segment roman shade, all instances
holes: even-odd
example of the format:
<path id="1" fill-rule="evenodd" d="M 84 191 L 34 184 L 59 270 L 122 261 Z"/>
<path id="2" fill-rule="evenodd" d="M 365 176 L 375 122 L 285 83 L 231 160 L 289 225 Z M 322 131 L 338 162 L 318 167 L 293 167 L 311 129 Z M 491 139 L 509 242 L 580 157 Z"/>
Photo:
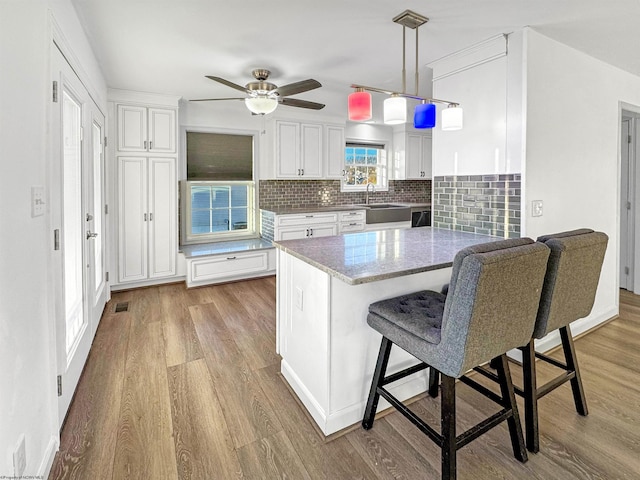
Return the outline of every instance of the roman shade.
<path id="1" fill-rule="evenodd" d="M 197 132 L 186 132 L 187 180 L 234 181 L 253 181 L 253 137 L 249 135 L 239 135 Z"/>

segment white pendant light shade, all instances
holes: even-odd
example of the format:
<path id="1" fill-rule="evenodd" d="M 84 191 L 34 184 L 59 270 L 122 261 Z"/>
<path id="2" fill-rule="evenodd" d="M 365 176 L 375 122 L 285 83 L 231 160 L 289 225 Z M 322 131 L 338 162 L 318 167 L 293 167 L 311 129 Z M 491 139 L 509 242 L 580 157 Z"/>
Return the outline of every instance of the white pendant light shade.
<path id="1" fill-rule="evenodd" d="M 245 104 L 250 111 L 256 114 L 268 114 L 273 112 L 277 107 L 278 103 L 277 99 L 269 97 L 264 97 L 259 96 L 255 97 L 245 98 Z"/>
<path id="2" fill-rule="evenodd" d="M 397 96 L 392 96 L 392 97 L 385 99 L 383 107 L 384 111 L 384 123 L 392 125 L 406 123 L 407 107 L 405 98 Z"/>
<path id="3" fill-rule="evenodd" d="M 461 107 L 457 106 L 450 106 L 443 110 L 441 114 L 441 123 L 443 131 L 448 131 L 459 130 L 463 128 L 463 111 Z"/>

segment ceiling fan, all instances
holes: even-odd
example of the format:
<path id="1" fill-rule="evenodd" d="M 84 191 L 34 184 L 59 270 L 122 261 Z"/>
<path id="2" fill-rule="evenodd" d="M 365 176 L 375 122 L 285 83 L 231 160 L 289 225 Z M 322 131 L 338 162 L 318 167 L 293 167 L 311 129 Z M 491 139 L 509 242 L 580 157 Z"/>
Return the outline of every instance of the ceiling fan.
<path id="1" fill-rule="evenodd" d="M 256 80 L 248 83 L 244 87 L 222 78 L 208 75 L 205 77 L 212 80 L 248 94 L 246 97 L 216 98 L 206 99 L 196 99 L 192 101 L 244 100 L 247 107 L 253 114 L 267 114 L 272 112 L 277 108 L 278 104 L 288 106 L 318 110 L 324 108 L 324 104 L 292 98 L 284 98 L 314 89 L 318 88 L 322 86 L 319 82 L 313 79 L 309 79 L 289 84 L 279 87 L 267 80 L 271 72 L 266 69 L 253 69 L 252 74 Z"/>

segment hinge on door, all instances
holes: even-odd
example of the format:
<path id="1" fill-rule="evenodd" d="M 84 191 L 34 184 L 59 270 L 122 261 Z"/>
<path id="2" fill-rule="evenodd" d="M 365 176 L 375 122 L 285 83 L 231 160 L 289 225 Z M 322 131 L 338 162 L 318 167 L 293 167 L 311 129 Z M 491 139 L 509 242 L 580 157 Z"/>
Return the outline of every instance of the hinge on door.
<path id="1" fill-rule="evenodd" d="M 631 202 L 629 201 L 627 201 L 626 206 L 627 210 L 631 210 Z"/>
<path id="2" fill-rule="evenodd" d="M 60 250 L 60 233 L 59 229 L 55 229 L 54 232 L 54 250 Z"/>
<path id="3" fill-rule="evenodd" d="M 107 136 L 105 136 L 104 139 L 104 146 L 106 149 L 108 141 L 107 140 Z"/>
<path id="4" fill-rule="evenodd" d="M 56 103 L 58 102 L 58 83 L 57 81 L 53 81 L 52 92 L 52 101 Z"/>
<path id="5" fill-rule="evenodd" d="M 108 204 L 105 204 L 105 209 L 104 207 L 105 214 L 108 214 L 109 212 Z"/>
<path id="6" fill-rule="evenodd" d="M 628 143 L 631 144 L 632 142 L 632 136 L 630 135 L 628 135 Z"/>
<path id="7" fill-rule="evenodd" d="M 629 275 L 629 267 L 625 267 L 624 269 L 625 273 L 625 275 Z"/>
<path id="8" fill-rule="evenodd" d="M 105 272 L 105 281 L 108 282 L 109 280 L 109 272 Z"/>
<path id="9" fill-rule="evenodd" d="M 83 141 L 84 139 L 84 127 L 80 127 L 80 141 Z"/>
<path id="10" fill-rule="evenodd" d="M 59 375 L 57 377 L 57 388 L 58 396 L 62 396 L 62 377 L 63 376 Z"/>

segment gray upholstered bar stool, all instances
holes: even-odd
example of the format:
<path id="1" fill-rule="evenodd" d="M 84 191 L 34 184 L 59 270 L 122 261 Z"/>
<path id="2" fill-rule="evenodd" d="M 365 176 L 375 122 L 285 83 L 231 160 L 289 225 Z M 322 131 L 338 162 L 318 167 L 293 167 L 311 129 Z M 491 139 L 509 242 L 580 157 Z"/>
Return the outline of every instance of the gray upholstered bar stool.
<path id="1" fill-rule="evenodd" d="M 487 243 L 459 251 L 454 260 L 448 296 L 432 291 L 422 291 L 374 303 L 369 306 L 368 324 L 383 336 L 362 425 L 366 429 L 372 428 L 379 399 L 381 395 L 441 448 L 442 479 L 456 479 L 456 451 L 506 419 L 508 423 L 514 455 L 518 460 L 527 461 L 527 455 L 508 365 L 505 353 L 529 341 L 533 330 L 550 249 L 543 244 L 524 238 Z M 437 432 L 414 414 L 386 389 L 385 385 L 429 367 L 436 370 L 442 377 L 441 432 Z M 455 379 L 460 379 L 500 405 L 501 410 L 460 435 L 456 435 Z M 498 367 L 501 395 L 496 394 L 464 375 L 467 371 L 493 359 Z M 390 352 L 393 343 L 419 359 L 422 363 L 385 377 Z"/>
<path id="2" fill-rule="evenodd" d="M 589 315 L 593 306 L 608 239 L 606 234 L 588 229 L 587 228 L 538 237 L 537 241 L 546 244 L 551 250 L 536 323 L 531 341 L 521 348 L 523 355 L 523 363 L 524 391 L 516 388 L 516 393 L 523 396 L 525 401 L 525 419 L 527 448 L 532 452 L 539 452 L 538 407 L 538 399 L 570 380 L 577 413 L 587 416 L 588 411 L 569 323 Z M 566 364 L 535 351 L 534 339 L 541 339 L 554 330 L 559 330 Z M 562 374 L 541 386 L 537 387 L 535 357 L 564 370 Z"/>

